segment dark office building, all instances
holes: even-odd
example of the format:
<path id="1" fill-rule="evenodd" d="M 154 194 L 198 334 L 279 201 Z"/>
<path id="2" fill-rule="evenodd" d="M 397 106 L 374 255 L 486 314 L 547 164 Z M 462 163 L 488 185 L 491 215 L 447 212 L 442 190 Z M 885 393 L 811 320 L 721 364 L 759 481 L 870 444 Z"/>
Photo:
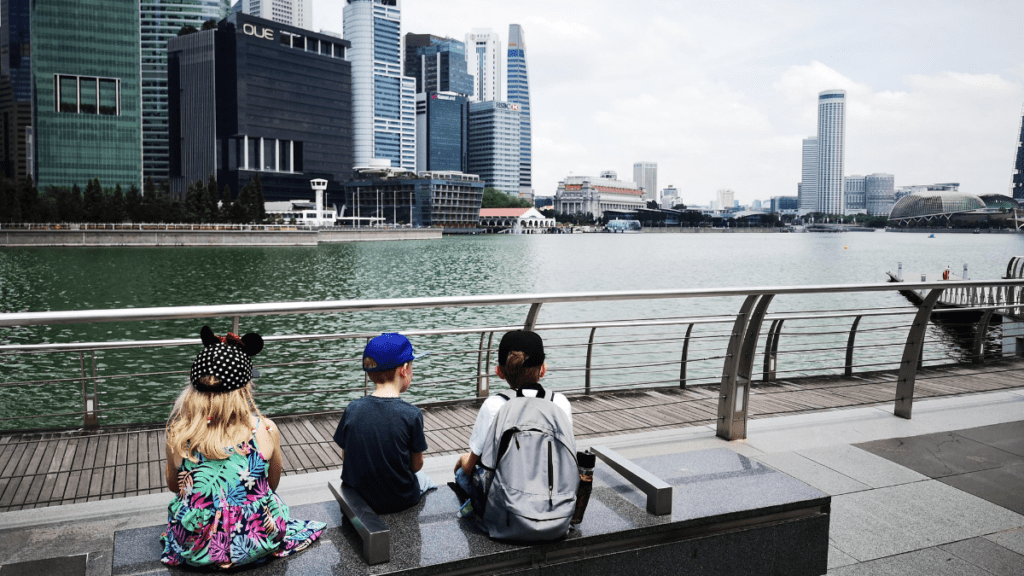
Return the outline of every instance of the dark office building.
<path id="1" fill-rule="evenodd" d="M 771 198 L 770 205 L 770 213 L 780 213 L 786 211 L 796 211 L 799 206 L 799 199 L 795 196 L 777 196 Z"/>
<path id="2" fill-rule="evenodd" d="M 379 223 L 443 228 L 445 232 L 454 233 L 474 231 L 478 226 L 484 184 L 477 175 L 445 172 L 437 173 L 423 172 L 413 179 L 409 173 L 391 169 L 385 169 L 381 171 L 368 170 L 355 176 L 352 181 L 345 183 L 344 204 L 348 208 L 342 219 L 363 224 Z"/>
<path id="3" fill-rule="evenodd" d="M 31 174 L 30 160 L 31 156 L 32 110 L 31 46 L 30 21 L 30 0 L 0 0 L 0 23 L 2 27 L 0 34 L 0 148 L 0 169 L 5 177 L 23 179 Z"/>
<path id="4" fill-rule="evenodd" d="M 463 42 L 449 38 L 444 38 L 428 34 L 418 34 L 408 33 L 405 37 L 405 52 L 404 75 L 416 79 L 416 93 L 431 92 L 452 92 L 465 96 L 473 95 L 473 80 L 467 69 L 465 46 Z"/>
<path id="5" fill-rule="evenodd" d="M 1024 199 L 1024 117 L 1022 117 L 1021 123 L 1019 129 L 1019 136 L 1017 146 L 1015 153 L 1015 164 L 1012 179 L 1012 197 L 1019 201 Z"/>
<path id="6" fill-rule="evenodd" d="M 417 146 L 416 171 L 447 171 L 468 172 L 468 99 L 464 96 L 453 93 L 441 93 L 434 92 L 416 94 Z"/>
<path id="7" fill-rule="evenodd" d="M 236 12 L 220 22 L 217 29 L 174 38 L 168 42 L 168 73 L 171 186 L 180 195 L 191 181 L 206 180 L 215 172 L 219 185 L 230 185 L 233 196 L 258 173 L 266 202 L 314 197 L 309 180 L 316 178 L 338 181 L 350 179 L 353 161 L 351 63 L 345 59 L 349 41 Z"/>

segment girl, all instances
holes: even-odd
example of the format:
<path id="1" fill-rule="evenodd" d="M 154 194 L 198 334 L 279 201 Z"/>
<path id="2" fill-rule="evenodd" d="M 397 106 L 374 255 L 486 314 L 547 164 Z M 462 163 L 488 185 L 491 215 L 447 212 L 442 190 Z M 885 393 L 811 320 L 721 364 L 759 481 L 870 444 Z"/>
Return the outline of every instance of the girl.
<path id="1" fill-rule="evenodd" d="M 275 493 L 280 477 L 282 462 L 279 436 L 272 422 L 261 415 L 252 396 L 252 357 L 262 351 L 263 341 L 257 333 L 216 337 L 207 325 L 200 331 L 204 348 L 196 357 L 191 368 L 189 384 L 178 397 L 166 427 L 166 479 L 168 488 L 176 494 L 168 508 L 168 530 L 161 536 L 164 548 L 160 561 L 171 566 L 183 564 L 228 568 L 258 561 L 271 555 L 283 557 L 302 550 L 318 538 L 326 525 L 321 522 L 290 520 L 288 508 Z"/>

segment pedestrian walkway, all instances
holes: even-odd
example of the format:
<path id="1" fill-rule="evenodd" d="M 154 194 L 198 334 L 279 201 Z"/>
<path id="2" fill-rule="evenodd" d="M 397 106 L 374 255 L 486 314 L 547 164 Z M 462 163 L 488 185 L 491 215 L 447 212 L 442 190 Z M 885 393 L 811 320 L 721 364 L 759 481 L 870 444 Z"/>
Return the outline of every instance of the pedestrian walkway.
<path id="1" fill-rule="evenodd" d="M 630 458 L 723 447 L 757 460 L 831 495 L 829 574 L 839 576 L 898 574 L 902 576 L 1024 575 L 1024 387 L 916 402 L 912 421 L 892 416 L 892 404 L 758 419 L 749 423 L 748 440 L 728 442 L 718 438 L 710 425 L 581 438 L 580 447 L 601 443 Z M 0 513 L 0 576 L 19 573 L 108 575 L 113 571 L 113 534 L 118 531 L 162 525 L 170 496 L 166 493 Z M 334 470 L 283 477 L 279 492 L 292 507 L 334 500 L 325 485 L 338 473 Z M 439 483 L 447 480 L 455 463 L 455 455 L 428 457 L 424 469 Z"/>
<path id="2" fill-rule="evenodd" d="M 162 428 L 136 427 L 89 433 L 81 431 L 0 435 L 0 504 L 0 512 L 79 503 L 164 492 L 164 434 Z M 645 432 L 711 425 L 717 421 L 719 396 L 718 386 L 681 387 L 571 395 L 576 439 L 582 440 L 636 432 Z M 897 375 L 892 372 L 878 372 L 845 378 L 837 376 L 782 379 L 771 384 L 755 383 L 750 396 L 750 417 L 754 420 L 818 411 L 893 403 Z M 337 412 L 274 419 L 282 435 L 285 476 L 341 469 L 341 452 L 331 439 L 341 413 Z M 915 397 L 919 399 L 1015 388 L 1024 384 L 1024 360 L 1008 359 L 981 365 L 963 365 L 923 368 L 918 373 Z M 424 407 L 425 431 L 429 446 L 427 456 L 451 455 L 465 451 L 479 405 L 477 399 Z"/>

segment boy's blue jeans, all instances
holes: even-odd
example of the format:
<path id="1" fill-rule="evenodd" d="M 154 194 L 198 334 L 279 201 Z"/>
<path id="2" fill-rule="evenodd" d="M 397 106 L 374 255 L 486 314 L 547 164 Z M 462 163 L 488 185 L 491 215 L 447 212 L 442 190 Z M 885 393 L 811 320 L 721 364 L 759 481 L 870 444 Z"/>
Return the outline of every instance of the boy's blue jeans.
<path id="1" fill-rule="evenodd" d="M 472 475 L 466 475 L 461 467 L 456 470 L 455 475 L 455 482 L 469 495 L 474 510 L 478 516 L 482 516 L 486 502 L 484 498 L 484 475 L 485 471 L 481 466 L 475 465 Z"/>

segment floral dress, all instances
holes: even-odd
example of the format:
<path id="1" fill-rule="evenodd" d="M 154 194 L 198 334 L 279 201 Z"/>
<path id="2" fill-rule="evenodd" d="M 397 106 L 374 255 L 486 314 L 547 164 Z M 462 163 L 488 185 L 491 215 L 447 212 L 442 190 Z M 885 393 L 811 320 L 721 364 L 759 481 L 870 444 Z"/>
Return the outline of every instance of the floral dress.
<path id="1" fill-rule="evenodd" d="M 322 522 L 290 520 L 288 508 L 269 486 L 266 461 L 257 448 L 254 433 L 247 443 L 225 449 L 230 455 L 224 460 L 209 460 L 198 453 L 196 462 L 184 459 L 178 470 L 179 492 L 170 503 L 168 510 L 168 529 L 161 537 L 164 547 L 160 561 L 171 566 L 186 564 L 195 566 L 218 565 L 223 568 L 255 562 L 271 555 L 283 557 L 302 550 L 317 539 L 326 525 Z"/>

